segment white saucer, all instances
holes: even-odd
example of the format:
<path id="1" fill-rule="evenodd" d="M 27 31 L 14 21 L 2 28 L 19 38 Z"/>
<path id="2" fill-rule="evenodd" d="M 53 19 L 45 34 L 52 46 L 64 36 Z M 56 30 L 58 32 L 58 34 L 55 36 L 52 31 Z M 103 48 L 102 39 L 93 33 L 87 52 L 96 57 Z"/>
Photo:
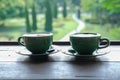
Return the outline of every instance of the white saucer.
<path id="1" fill-rule="evenodd" d="M 15 52 L 21 55 L 28 56 L 36 56 L 34 57 L 41 56 L 47 56 L 51 54 L 57 53 L 59 50 L 55 49 L 52 49 L 44 53 L 36 54 L 31 54 L 33 53 L 29 51 L 25 48 L 23 49 Z"/>
<path id="2" fill-rule="evenodd" d="M 94 52 L 93 55 L 81 55 L 76 52 L 72 49 L 69 49 L 65 51 L 62 51 L 64 54 L 77 57 L 86 58 L 96 58 L 94 57 L 105 55 L 109 53 L 111 51 L 108 49 L 100 49 Z M 70 52 L 70 50 L 72 51 L 74 52 Z"/>

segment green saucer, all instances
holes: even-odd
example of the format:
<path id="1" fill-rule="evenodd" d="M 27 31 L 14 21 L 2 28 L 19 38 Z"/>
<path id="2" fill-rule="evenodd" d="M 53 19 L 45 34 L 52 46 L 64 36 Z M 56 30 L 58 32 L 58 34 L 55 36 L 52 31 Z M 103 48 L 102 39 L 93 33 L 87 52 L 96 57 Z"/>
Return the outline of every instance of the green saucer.
<path id="1" fill-rule="evenodd" d="M 69 49 L 65 51 L 62 51 L 64 54 L 77 57 L 89 58 L 87 57 L 91 58 L 95 58 L 95 57 L 104 55 L 109 53 L 111 51 L 107 49 L 102 50 L 102 49 L 94 52 L 93 55 L 82 55 L 78 54 L 75 50 L 71 49 Z"/>
<path id="2" fill-rule="evenodd" d="M 25 48 L 23 49 L 15 52 L 21 55 L 28 56 L 35 56 L 33 57 L 42 56 L 40 57 L 45 56 L 47 56 L 51 54 L 57 53 L 59 50 L 52 48 L 51 48 L 47 51 L 44 53 L 33 54 L 33 53 L 29 51 Z"/>

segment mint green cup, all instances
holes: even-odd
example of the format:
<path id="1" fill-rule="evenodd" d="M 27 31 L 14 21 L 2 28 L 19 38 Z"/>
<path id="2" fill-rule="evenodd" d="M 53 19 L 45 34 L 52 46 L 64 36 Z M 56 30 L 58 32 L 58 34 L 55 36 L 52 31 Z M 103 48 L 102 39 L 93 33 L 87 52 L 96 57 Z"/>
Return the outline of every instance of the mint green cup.
<path id="1" fill-rule="evenodd" d="M 32 34 L 25 34 L 22 36 L 18 38 L 18 43 L 24 46 L 30 51 L 34 54 L 39 54 L 44 53 L 51 47 L 53 39 L 53 37 L 52 33 L 38 33 L 34 34 L 30 33 Z"/>
<path id="2" fill-rule="evenodd" d="M 76 33 L 71 35 L 70 36 L 70 43 L 73 49 L 80 55 L 93 55 L 93 52 L 99 50 L 97 49 L 102 49 L 108 47 L 110 45 L 110 41 L 106 38 L 101 38 L 101 35 L 97 33 Z M 99 45 L 103 42 L 107 42 L 106 43 L 105 45 Z"/>

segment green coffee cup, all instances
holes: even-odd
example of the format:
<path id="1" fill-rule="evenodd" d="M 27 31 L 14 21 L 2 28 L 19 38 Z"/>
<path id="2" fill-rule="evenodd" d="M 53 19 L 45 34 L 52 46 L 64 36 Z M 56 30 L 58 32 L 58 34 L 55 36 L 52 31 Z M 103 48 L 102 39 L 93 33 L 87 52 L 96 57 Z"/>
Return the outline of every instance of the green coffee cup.
<path id="1" fill-rule="evenodd" d="M 18 38 L 18 43 L 24 46 L 30 51 L 34 54 L 36 54 L 45 53 L 50 47 L 52 45 L 53 37 L 52 33 L 38 33 L 32 34 L 33 33 L 29 34 L 25 34 L 21 37 Z"/>
<path id="2" fill-rule="evenodd" d="M 105 48 L 109 46 L 110 45 L 110 41 L 106 38 L 101 38 L 101 35 L 97 33 L 77 33 L 70 35 L 70 43 L 72 47 L 78 54 L 83 55 L 92 55 L 94 51 L 97 51 L 99 49 Z M 106 43 L 105 45 L 99 45 L 103 42 L 107 42 Z"/>

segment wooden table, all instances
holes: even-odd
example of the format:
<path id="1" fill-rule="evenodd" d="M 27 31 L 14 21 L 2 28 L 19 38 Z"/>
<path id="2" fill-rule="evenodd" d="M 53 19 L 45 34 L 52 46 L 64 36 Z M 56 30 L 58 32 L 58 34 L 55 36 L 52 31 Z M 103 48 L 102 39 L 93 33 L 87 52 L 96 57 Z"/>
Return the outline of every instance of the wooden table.
<path id="1" fill-rule="evenodd" d="M 15 45 L 1 45 L 0 48 L 0 79 L 83 79 L 93 79 L 91 80 L 98 79 L 106 79 L 111 80 L 109 79 L 115 80 L 119 80 L 120 78 L 120 46 L 111 46 L 109 47 L 110 51 L 111 52 L 105 55 L 99 56 L 95 58 L 89 59 L 83 59 L 77 58 L 74 56 L 67 55 L 63 54 L 60 50 L 58 53 L 52 54 L 45 58 L 34 59 L 29 57 L 30 56 L 19 55 L 21 54 L 16 53 L 16 51 L 24 49 L 24 47 L 23 46 Z M 69 48 L 71 46 L 67 45 L 69 46 L 55 45 L 56 49 L 64 50 Z"/>

